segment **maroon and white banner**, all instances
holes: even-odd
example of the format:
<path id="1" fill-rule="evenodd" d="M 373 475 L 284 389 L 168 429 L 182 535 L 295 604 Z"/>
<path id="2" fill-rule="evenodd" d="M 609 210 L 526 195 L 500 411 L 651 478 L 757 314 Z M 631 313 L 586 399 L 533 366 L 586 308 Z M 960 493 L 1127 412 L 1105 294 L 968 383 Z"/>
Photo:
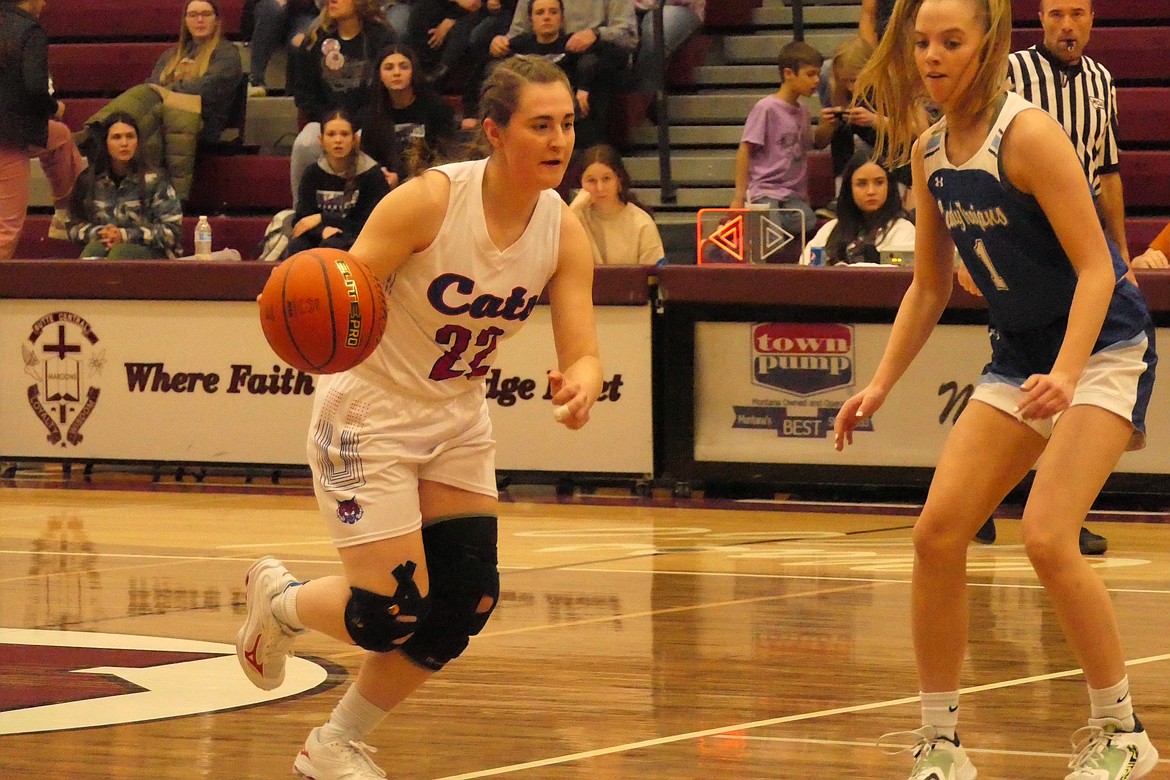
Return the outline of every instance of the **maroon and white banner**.
<path id="1" fill-rule="evenodd" d="M 254 302 L 232 302 L 104 300 L 7 300 L 0 312 L 0 457 L 142 460 L 220 463 L 304 464 L 306 433 L 316 378 L 287 366 L 274 356 L 261 334 Z M 586 429 L 573 433 L 554 422 L 545 373 L 556 366 L 549 309 L 538 306 L 522 332 L 505 344 L 489 379 L 489 400 L 499 448 L 498 468 L 506 470 L 562 471 L 652 474 L 650 306 L 597 308 L 598 331 L 605 368 L 606 387 Z"/>
<path id="2" fill-rule="evenodd" d="M 739 323 L 699 322 L 695 334 L 695 461 L 724 462 L 933 467 L 949 430 L 970 395 L 990 352 L 986 326 L 940 325 L 876 415 L 854 434 L 854 445 L 839 453 L 833 449 L 832 424 L 839 407 L 872 378 L 889 337 L 891 325 L 830 323 Z M 1130 473 L 1170 473 L 1170 387 L 1157 381 L 1147 418 L 1148 448 L 1124 455 L 1117 470 Z M 1170 343 L 1170 331 L 1159 331 L 1160 343 Z"/>

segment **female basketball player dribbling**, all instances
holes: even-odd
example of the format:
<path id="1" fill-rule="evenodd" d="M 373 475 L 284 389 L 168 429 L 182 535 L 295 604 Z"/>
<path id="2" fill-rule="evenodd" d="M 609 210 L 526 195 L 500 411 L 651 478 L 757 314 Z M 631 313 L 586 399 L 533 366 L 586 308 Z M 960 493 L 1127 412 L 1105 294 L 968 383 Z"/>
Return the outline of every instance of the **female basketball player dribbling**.
<path id="1" fill-rule="evenodd" d="M 459 654 L 486 623 L 499 595 L 496 549 L 497 502 L 492 438 L 483 382 L 500 341 L 520 328 L 547 284 L 559 370 L 549 372 L 553 404 L 566 409 L 556 419 L 573 430 L 585 425 L 602 385 L 592 306 L 592 254 L 585 230 L 552 189 L 561 182 L 573 147 L 573 101 L 564 73 L 538 57 L 515 57 L 495 70 L 484 86 L 480 124 L 493 150 L 489 159 L 434 168 L 396 189 L 378 205 L 350 252 L 390 286 L 387 332 L 372 356 L 352 371 L 323 377 L 316 391 L 308 447 L 317 498 L 343 565 L 344 574 L 300 583 L 274 558 L 260 559 L 247 574 L 247 621 L 237 638 L 237 655 L 250 681 L 269 690 L 283 681 L 285 659 L 295 635 L 308 627 L 367 650 L 357 678 L 324 725 L 313 729 L 293 765 L 298 774 L 318 780 L 384 777 L 362 742 L 388 711 Z"/>
<path id="2" fill-rule="evenodd" d="M 915 734 L 913 780 L 973 780 L 977 772 L 956 737 L 960 676 L 968 629 L 965 571 L 967 543 L 1003 497 L 1034 465 L 1037 471 L 1021 524 L 1026 553 L 1051 599 L 1063 632 L 1084 669 L 1091 705 L 1090 725 L 1078 732 L 1067 780 L 1116 780 L 1143 777 L 1156 765 L 1158 754 L 1134 714 L 1112 602 L 1102 581 L 1079 553 L 1077 531 L 1121 453 L 1144 444 L 1144 417 L 1154 371 L 1153 331 L 1146 306 L 1119 255 L 1105 241 L 1084 176 L 1066 134 L 1046 113 L 1003 89 L 1011 26 L 1010 0 L 899 0 L 885 37 L 858 84 L 858 95 L 873 90 L 875 111 L 891 119 L 878 142 L 904 158 L 911 145 L 909 114 L 920 83 L 945 116 L 913 145 L 912 164 L 918 217 L 914 277 L 899 309 L 886 350 L 870 384 L 844 404 L 835 422 L 836 449 L 850 443 L 856 424 L 876 412 L 930 334 L 950 298 L 955 247 L 988 302 L 993 356 L 966 408 L 947 438 L 914 536 L 915 556 L 912 583 L 912 628 L 921 694 L 923 726 Z M 1037 777 L 1025 757 L 1010 777 Z"/>

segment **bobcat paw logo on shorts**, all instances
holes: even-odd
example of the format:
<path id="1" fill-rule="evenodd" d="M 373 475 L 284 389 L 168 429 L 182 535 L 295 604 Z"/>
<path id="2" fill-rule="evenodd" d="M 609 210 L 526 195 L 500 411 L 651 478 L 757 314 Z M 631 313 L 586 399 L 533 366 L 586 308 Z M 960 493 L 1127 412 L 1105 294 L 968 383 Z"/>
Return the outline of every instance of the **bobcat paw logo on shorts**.
<path id="1" fill-rule="evenodd" d="M 339 502 L 337 512 L 338 517 L 343 523 L 350 524 L 354 524 L 361 519 L 364 513 L 364 509 L 357 503 L 356 496 Z"/>

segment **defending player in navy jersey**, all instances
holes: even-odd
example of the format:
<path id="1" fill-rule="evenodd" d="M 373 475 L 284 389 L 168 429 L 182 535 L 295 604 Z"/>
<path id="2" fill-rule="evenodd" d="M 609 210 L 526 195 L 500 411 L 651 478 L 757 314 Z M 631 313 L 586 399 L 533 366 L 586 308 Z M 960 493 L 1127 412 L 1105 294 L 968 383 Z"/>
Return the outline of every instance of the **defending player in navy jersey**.
<path id="1" fill-rule="evenodd" d="M 376 207 L 350 253 L 368 264 L 389 288 L 387 332 L 372 356 L 353 370 L 321 378 L 316 393 L 307 449 L 318 503 L 343 564 L 344 574 L 301 583 L 277 560 L 264 557 L 250 569 L 247 581 L 247 621 L 237 637 L 237 656 L 250 681 L 267 691 L 280 685 L 294 637 L 308 627 L 365 650 L 360 672 L 325 724 L 313 729 L 293 764 L 297 773 L 313 780 L 360 780 L 387 776 L 373 763 L 364 740 L 397 704 L 466 649 L 470 637 L 482 631 L 498 599 L 495 450 L 483 383 L 501 342 L 524 324 L 547 285 L 559 368 L 548 374 L 557 421 L 574 430 L 584 425 L 603 386 L 592 304 L 592 253 L 585 229 L 553 190 L 561 181 L 574 145 L 572 94 L 563 71 L 539 57 L 514 57 L 492 72 L 481 92 L 481 128 L 493 150 L 488 159 L 433 168 L 394 190 Z M 391 755 L 401 762 L 427 747 L 397 745 Z"/>
<path id="2" fill-rule="evenodd" d="M 1144 446 L 1144 419 L 1156 361 L 1150 317 L 1122 259 L 1108 244 L 1098 220 L 1087 180 L 1065 132 L 1048 114 L 1003 89 L 1011 31 L 1010 0 L 899 0 L 884 39 L 860 78 L 857 93 L 873 90 L 875 111 L 891 119 L 879 136 L 879 150 L 899 160 L 911 156 L 918 216 L 914 276 L 899 309 L 887 347 L 870 383 L 845 403 L 835 422 L 836 448 L 850 444 L 857 424 L 876 412 L 928 338 L 951 298 L 955 248 L 989 304 L 992 356 L 966 408 L 948 435 L 914 534 L 911 621 L 921 694 L 922 728 L 912 732 L 913 780 L 974 780 L 977 773 L 957 736 L 960 676 L 967 638 L 966 559 L 968 540 L 1004 497 L 1034 466 L 1035 477 L 1021 523 L 1025 552 L 1054 605 L 1061 627 L 1083 669 L 1091 700 L 1088 726 L 1077 732 L 1067 780 L 1119 780 L 1143 777 L 1156 766 L 1158 754 L 1133 711 L 1122 646 L 1109 593 L 1078 549 L 1078 528 L 1124 450 Z M 944 117 L 914 142 L 910 111 L 924 97 L 941 107 Z M 1024 756 L 1012 777 L 1035 777 Z"/>

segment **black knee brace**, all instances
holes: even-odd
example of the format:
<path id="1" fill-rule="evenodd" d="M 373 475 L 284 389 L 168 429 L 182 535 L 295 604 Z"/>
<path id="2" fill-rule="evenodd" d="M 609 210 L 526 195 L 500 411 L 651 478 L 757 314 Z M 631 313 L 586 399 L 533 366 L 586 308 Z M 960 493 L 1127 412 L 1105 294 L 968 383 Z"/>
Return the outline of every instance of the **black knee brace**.
<path id="1" fill-rule="evenodd" d="M 483 629 L 499 597 L 500 582 L 497 566 L 497 518 L 490 516 L 474 516 L 443 520 L 422 529 L 430 582 L 431 611 L 402 647 L 402 652 L 421 667 L 437 671 L 465 650 L 469 639 Z M 491 601 L 484 611 L 477 611 L 485 597 Z"/>
<path id="2" fill-rule="evenodd" d="M 344 618 L 347 631 L 358 647 L 374 652 L 382 653 L 394 650 L 407 641 L 425 619 L 430 609 L 429 597 L 422 596 L 414 580 L 416 564 L 411 561 L 397 567 L 392 573 L 398 584 L 394 596 L 386 596 L 351 586 L 351 597 L 346 606 Z"/>

